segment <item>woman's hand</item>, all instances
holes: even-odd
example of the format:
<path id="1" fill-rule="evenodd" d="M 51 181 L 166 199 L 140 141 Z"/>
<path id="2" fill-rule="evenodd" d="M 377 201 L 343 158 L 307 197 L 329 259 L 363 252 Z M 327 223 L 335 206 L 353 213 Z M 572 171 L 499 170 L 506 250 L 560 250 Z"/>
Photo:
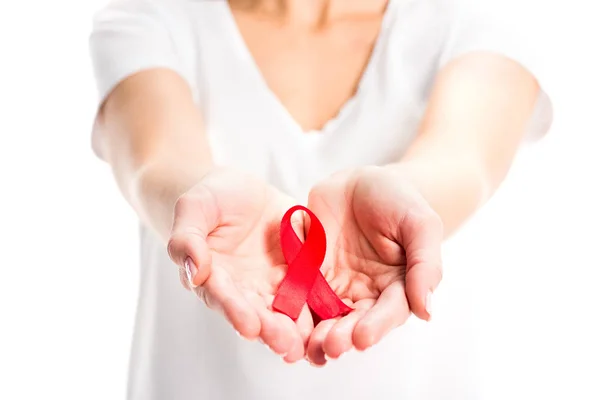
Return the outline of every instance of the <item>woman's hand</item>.
<path id="1" fill-rule="evenodd" d="M 370 167 L 348 172 L 338 173 L 315 187 L 309 195 L 308 206 L 321 220 L 327 235 L 327 254 L 321 270 L 331 286 L 341 299 L 355 309 L 343 318 L 322 321 L 316 326 L 309 340 L 306 357 L 314 364 L 323 365 L 326 361 L 325 357 L 336 358 L 355 347 L 361 351 L 375 344 L 392 329 L 404 323 L 412 311 L 418 317 L 426 320 L 430 319 L 430 296 L 441 280 L 441 245 L 443 237 L 443 229 L 441 220 L 424 199 L 399 170 L 391 167 Z"/>
<path id="2" fill-rule="evenodd" d="M 313 328 L 312 316 L 306 306 L 296 322 L 285 315 L 272 310 L 271 306 L 276 291 L 287 269 L 279 241 L 279 225 L 286 210 L 295 204 L 294 200 L 256 178 L 227 169 L 213 171 L 204 177 L 202 181 L 178 199 L 175 208 L 173 231 L 168 246 L 170 257 L 180 268 L 180 278 L 185 287 L 190 288 L 212 309 L 222 313 L 237 332 L 249 340 L 259 338 L 276 353 L 284 356 L 286 362 L 296 362 L 305 356 L 305 344 Z M 304 224 L 301 215 L 297 215 L 294 223 L 301 238 Z"/>

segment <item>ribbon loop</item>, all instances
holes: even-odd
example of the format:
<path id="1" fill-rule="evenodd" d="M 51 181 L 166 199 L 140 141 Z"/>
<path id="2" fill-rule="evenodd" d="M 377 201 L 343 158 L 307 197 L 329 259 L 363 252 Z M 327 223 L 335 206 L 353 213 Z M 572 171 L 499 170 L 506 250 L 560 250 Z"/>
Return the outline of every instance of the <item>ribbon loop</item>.
<path id="1" fill-rule="evenodd" d="M 273 304 L 274 309 L 287 315 L 296 321 L 305 303 L 307 305 L 323 320 L 346 314 L 353 310 L 342 302 L 329 285 L 320 271 L 326 252 L 326 236 L 323 226 L 316 216 L 310 210 L 302 206 L 298 205 L 289 209 L 282 219 L 280 230 L 280 238 L 283 254 L 288 266 L 288 271 L 277 291 Z M 301 210 L 306 212 L 311 219 L 311 226 L 303 244 L 294 231 L 291 222 L 292 213 Z"/>

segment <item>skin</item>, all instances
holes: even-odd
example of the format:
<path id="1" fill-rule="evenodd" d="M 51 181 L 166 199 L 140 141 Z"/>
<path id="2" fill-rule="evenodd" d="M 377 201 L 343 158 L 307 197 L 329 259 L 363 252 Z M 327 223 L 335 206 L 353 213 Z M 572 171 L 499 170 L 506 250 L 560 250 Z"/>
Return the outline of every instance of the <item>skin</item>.
<path id="1" fill-rule="evenodd" d="M 138 72 L 120 83 L 101 106 L 95 129 L 94 143 L 98 154 L 110 164 L 121 191 L 143 221 L 161 237 L 179 271 L 183 286 L 194 291 L 210 308 L 221 313 L 242 336 L 250 340 L 259 339 L 290 363 L 305 358 L 318 367 L 354 348 L 364 350 L 377 343 L 389 331 L 405 322 L 411 312 L 423 320 L 431 319 L 431 296 L 442 278 L 441 243 L 482 205 L 504 179 L 524 134 L 539 91 L 538 83 L 523 67 L 499 55 L 478 52 L 462 56 L 439 70 L 417 138 L 397 163 L 342 171 L 313 186 L 307 205 L 322 221 L 328 236 L 328 252 L 321 271 L 339 296 L 355 310 L 345 317 L 315 324 L 306 308 L 296 322 L 272 310 L 270 304 L 285 270 L 276 230 L 284 211 L 296 202 L 262 180 L 225 167 L 214 167 L 199 111 L 184 80 L 171 70 L 155 69 Z M 231 7 L 241 32 L 268 86 L 304 130 L 321 128 L 353 94 L 377 36 L 385 3 L 381 1 L 290 0 L 286 1 L 231 1 Z M 295 227 L 300 237 L 307 227 L 301 215 L 295 215 Z"/>

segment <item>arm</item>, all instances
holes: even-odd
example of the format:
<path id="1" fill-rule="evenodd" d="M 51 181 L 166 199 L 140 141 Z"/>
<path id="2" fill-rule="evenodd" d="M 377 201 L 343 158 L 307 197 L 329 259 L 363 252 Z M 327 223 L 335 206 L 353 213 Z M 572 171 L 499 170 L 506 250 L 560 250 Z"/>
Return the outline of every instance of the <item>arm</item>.
<path id="1" fill-rule="evenodd" d="M 487 200 L 504 179 L 524 135 L 538 95 L 539 87 L 533 76 L 517 63 L 497 55 L 482 53 L 473 53 L 453 61 L 440 72 L 433 89 L 429 104 L 417 138 L 400 162 L 391 166 L 400 170 L 416 187 L 443 221 L 445 236 L 449 235 L 481 205 Z"/>
<path id="2" fill-rule="evenodd" d="M 101 109 L 94 132 L 97 153 L 111 165 L 120 190 L 145 223 L 157 231 L 167 246 L 171 258 L 179 267 L 180 278 L 184 286 L 193 290 L 209 307 L 221 313 L 241 336 L 251 339 L 259 338 L 277 354 L 283 354 L 286 362 L 295 362 L 304 356 L 304 342 L 312 327 L 312 318 L 307 309 L 295 322 L 271 310 L 270 303 L 278 285 L 284 264 L 274 255 L 278 241 L 264 239 L 273 236 L 271 228 L 295 202 L 260 180 L 227 168 L 214 168 L 200 115 L 193 102 L 191 93 L 185 81 L 177 74 L 168 70 L 156 69 L 137 73 L 122 81 L 108 97 Z M 244 279 L 252 282 L 237 286 Z"/>
<path id="3" fill-rule="evenodd" d="M 456 59 L 441 70 L 436 80 L 419 133 L 405 155 L 398 162 L 382 167 L 368 167 L 345 171 L 328 178 L 311 191 L 309 206 L 320 218 L 338 253 L 330 252 L 329 272 L 337 281 L 348 282 L 347 294 L 354 302 L 355 313 L 348 315 L 340 327 L 323 324 L 316 327 L 306 352 L 314 363 L 325 363 L 324 358 L 317 349 L 323 348 L 327 355 L 334 358 L 353 347 L 363 350 L 375 344 L 390 330 L 404 323 L 411 312 L 426 321 L 431 318 L 432 296 L 442 277 L 442 240 L 458 228 L 493 192 L 504 178 L 526 130 L 539 92 L 537 81 L 522 67 L 509 59 L 487 53 L 472 53 Z M 360 280 L 344 279 L 344 274 L 361 276 Z"/>
<path id="4" fill-rule="evenodd" d="M 185 61 L 174 46 L 175 36 L 185 32 L 172 25 L 178 18 L 168 18 L 175 8 L 162 2 L 140 0 L 111 3 L 95 17 L 93 32 L 90 39 L 92 57 L 99 94 L 104 100 L 98 114 L 93 143 L 96 153 L 111 165 L 120 190 L 145 224 L 156 231 L 166 245 L 170 258 L 179 268 L 179 276 L 184 287 L 191 289 L 210 308 L 222 314 L 237 332 L 249 339 L 260 337 L 264 343 L 291 363 L 304 356 L 304 338 L 312 328 L 312 316 L 306 311 L 296 322 L 284 319 L 269 308 L 282 275 L 284 263 L 274 256 L 278 241 L 265 239 L 274 237 L 272 227 L 280 221 L 283 213 L 296 202 L 259 179 L 231 168 L 214 168 L 202 118 L 195 104 L 186 77 Z M 302 233 L 301 218 L 293 225 Z"/>
<path id="5" fill-rule="evenodd" d="M 173 221 L 173 209 L 177 199 L 200 180 L 213 164 L 206 136 L 203 131 L 202 119 L 193 101 L 191 92 L 185 81 L 178 74 L 165 69 L 153 69 L 134 74 L 118 85 L 107 98 L 100 110 L 94 129 L 95 146 L 99 155 L 110 164 L 120 190 L 144 222 L 156 231 L 165 242 L 169 239 Z"/>

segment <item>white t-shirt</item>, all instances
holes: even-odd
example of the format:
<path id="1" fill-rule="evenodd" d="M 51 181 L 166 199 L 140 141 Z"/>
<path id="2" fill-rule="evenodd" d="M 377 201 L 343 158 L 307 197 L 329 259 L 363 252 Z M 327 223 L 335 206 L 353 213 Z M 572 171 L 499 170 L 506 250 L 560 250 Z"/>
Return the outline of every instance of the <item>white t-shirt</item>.
<path id="1" fill-rule="evenodd" d="M 253 172 L 303 203 L 313 183 L 343 168 L 396 161 L 414 139 L 436 71 L 458 55 L 479 50 L 496 52 L 515 59 L 536 74 L 537 70 L 525 38 L 488 9 L 460 0 L 390 0 L 383 23 L 383 27 L 356 93 L 319 132 L 304 132 L 267 86 L 244 43 L 225 0 L 127 0 L 112 3 L 97 13 L 91 38 L 91 50 L 100 103 L 123 78 L 143 69 L 158 67 L 174 69 L 188 81 L 204 119 L 215 161 Z M 262 344 L 241 340 L 223 318 L 214 313 L 180 286 L 177 272 L 161 242 L 149 230 L 141 229 L 141 267 L 139 300 L 130 364 L 128 398 L 132 400 L 173 400 L 428 399 L 480 399 L 469 316 L 464 310 L 454 309 L 429 324 L 413 318 L 365 353 L 352 352 L 320 369 L 302 362 L 289 366 Z M 552 111 L 547 97 L 542 91 L 529 137 L 545 133 L 549 125 Z M 442 283 L 452 288 L 452 278 Z"/>

